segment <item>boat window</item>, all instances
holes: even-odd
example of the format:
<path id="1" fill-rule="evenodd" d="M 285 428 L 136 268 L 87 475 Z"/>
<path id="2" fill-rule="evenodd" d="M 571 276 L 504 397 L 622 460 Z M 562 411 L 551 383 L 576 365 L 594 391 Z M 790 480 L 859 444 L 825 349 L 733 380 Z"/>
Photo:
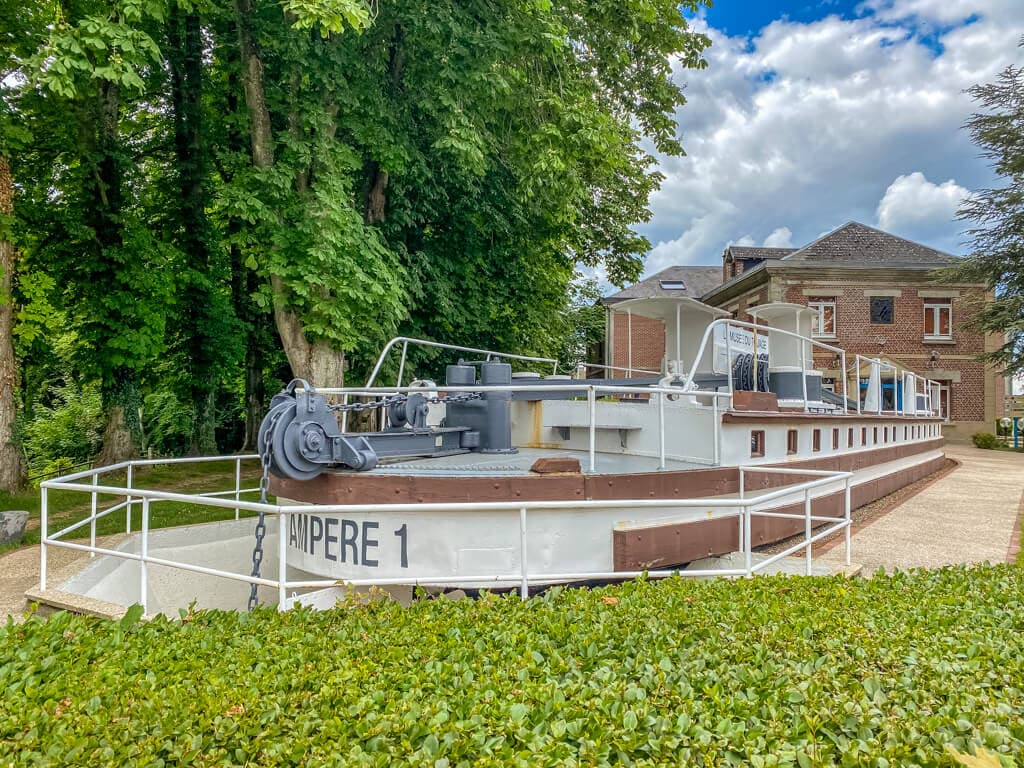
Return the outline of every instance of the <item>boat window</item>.
<path id="1" fill-rule="evenodd" d="M 817 452 L 821 450 L 821 429 L 814 429 L 813 432 L 812 445 L 813 451 Z"/>
<path id="2" fill-rule="evenodd" d="M 834 427 L 833 432 L 832 446 L 833 450 L 838 450 L 840 446 L 839 445 L 840 438 L 839 435 L 839 429 Z"/>
<path id="3" fill-rule="evenodd" d="M 852 427 L 848 429 L 847 443 L 847 447 L 851 448 L 854 447 L 854 430 Z"/>
<path id="4" fill-rule="evenodd" d="M 762 430 L 751 430 L 750 449 L 750 453 L 751 457 L 763 457 L 765 454 L 765 432 Z"/>
<path id="5" fill-rule="evenodd" d="M 872 442 L 872 444 L 877 445 L 878 443 L 878 429 L 877 427 L 873 427 Z"/>
<path id="6" fill-rule="evenodd" d="M 790 429 L 787 433 L 787 454 L 792 455 L 798 453 L 798 430 L 794 429 Z"/>
<path id="7" fill-rule="evenodd" d="M 867 427 L 862 427 L 861 432 L 861 438 L 860 442 L 861 446 L 866 445 L 867 439 Z"/>

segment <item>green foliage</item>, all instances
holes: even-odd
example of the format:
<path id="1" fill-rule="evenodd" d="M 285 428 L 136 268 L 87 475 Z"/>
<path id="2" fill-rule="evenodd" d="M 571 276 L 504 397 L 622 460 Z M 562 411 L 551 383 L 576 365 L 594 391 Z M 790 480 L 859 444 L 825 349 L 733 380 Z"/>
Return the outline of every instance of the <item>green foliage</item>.
<path id="1" fill-rule="evenodd" d="M 919 572 L 862 580 L 775 577 L 744 580 L 637 582 L 599 590 L 554 589 L 523 604 L 513 595 L 461 601 L 421 601 L 406 609 L 387 601 L 324 612 L 260 610 L 253 614 L 191 611 L 178 620 L 112 622 L 65 614 L 0 628 L 0 759 L 6 764 L 112 764 L 468 766 L 658 765 L 715 766 L 951 766 L 954 752 L 983 759 L 990 752 L 1005 766 L 1021 765 L 1024 754 L 1024 670 L 1024 570 L 1007 565 Z"/>
<path id="2" fill-rule="evenodd" d="M 293 25 L 296 29 L 304 29 L 319 28 L 321 35 L 327 38 L 331 33 L 338 34 L 347 29 L 362 30 L 371 24 L 370 8 L 360 0 L 284 0 L 283 6 L 286 12 L 295 18 Z"/>
<path id="3" fill-rule="evenodd" d="M 52 387 L 39 395 L 31 411 L 32 416 L 19 425 L 19 439 L 27 459 L 27 475 L 31 477 L 70 471 L 71 467 L 91 459 L 101 445 L 103 416 L 102 399 L 98 386 L 69 383 Z"/>
<path id="4" fill-rule="evenodd" d="M 147 446 L 160 456 L 180 456 L 187 452 L 192 437 L 195 414 L 191 405 L 180 400 L 171 388 L 157 390 L 144 396 L 143 421 Z"/>
<path id="5" fill-rule="evenodd" d="M 1010 374 L 1024 372 L 1024 67 L 1010 66 L 999 74 L 993 83 L 973 86 L 969 92 L 982 109 L 968 120 L 966 127 L 982 155 L 988 158 L 1004 186 L 976 191 L 964 201 L 959 213 L 960 218 L 971 222 L 972 252 L 963 264 L 947 271 L 947 279 L 985 283 L 994 293 L 993 299 L 975 308 L 975 327 L 982 331 L 1005 335 L 1005 341 L 996 351 L 986 354 L 985 358 Z"/>
<path id="6" fill-rule="evenodd" d="M 994 434 L 988 433 L 975 433 L 972 437 L 972 441 L 976 447 L 983 449 L 996 449 L 1000 444 L 1000 442 Z"/>

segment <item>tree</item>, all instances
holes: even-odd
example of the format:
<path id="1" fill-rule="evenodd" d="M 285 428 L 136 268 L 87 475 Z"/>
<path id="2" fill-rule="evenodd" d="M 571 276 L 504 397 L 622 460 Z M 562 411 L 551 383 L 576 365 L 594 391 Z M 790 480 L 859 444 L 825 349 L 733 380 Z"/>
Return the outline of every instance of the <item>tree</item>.
<path id="1" fill-rule="evenodd" d="M 973 222 L 974 227 L 967 231 L 972 240 L 972 249 L 968 258 L 949 273 L 952 279 L 985 283 L 994 294 L 993 298 L 978 309 L 975 323 L 978 330 L 1005 335 L 1005 343 L 985 357 L 1009 374 L 1024 373 L 1024 68 L 1011 65 L 1002 71 L 993 83 L 973 86 L 968 92 L 982 108 L 967 121 L 966 128 L 996 172 L 1005 182 L 1004 186 L 978 190 L 966 199 L 959 212 L 960 218 Z"/>

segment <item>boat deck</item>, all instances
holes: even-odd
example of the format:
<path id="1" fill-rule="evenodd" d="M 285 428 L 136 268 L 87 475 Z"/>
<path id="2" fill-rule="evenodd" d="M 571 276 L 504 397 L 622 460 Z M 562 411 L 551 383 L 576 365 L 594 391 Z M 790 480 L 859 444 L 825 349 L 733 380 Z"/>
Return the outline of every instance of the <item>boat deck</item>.
<path id="1" fill-rule="evenodd" d="M 595 472 L 589 472 L 589 455 L 587 451 L 549 448 L 520 448 L 516 453 L 497 454 L 468 453 L 432 458 L 415 458 L 386 460 L 371 471 L 357 473 L 361 475 L 393 475 L 435 477 L 440 476 L 475 476 L 479 475 L 516 477 L 532 475 L 531 468 L 538 459 L 563 458 L 573 458 L 578 460 L 583 474 L 589 475 L 647 473 L 659 471 L 659 457 L 596 452 Z M 665 471 L 674 471 L 709 468 L 706 464 L 666 459 Z M 346 471 L 329 471 L 328 474 L 353 474 Z"/>

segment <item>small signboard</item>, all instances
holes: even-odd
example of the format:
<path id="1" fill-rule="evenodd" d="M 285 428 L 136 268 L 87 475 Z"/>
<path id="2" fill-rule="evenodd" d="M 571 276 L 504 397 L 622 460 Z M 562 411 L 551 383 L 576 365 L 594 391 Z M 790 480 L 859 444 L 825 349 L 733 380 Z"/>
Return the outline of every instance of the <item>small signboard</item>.
<path id="1" fill-rule="evenodd" d="M 755 333 L 750 329 L 724 325 L 715 326 L 714 343 L 713 372 L 720 374 L 727 374 L 735 358 L 741 354 L 752 354 L 754 350 L 754 339 Z M 757 333 L 757 350 L 759 356 L 769 355 L 769 339 L 767 329 L 765 333 Z"/>

